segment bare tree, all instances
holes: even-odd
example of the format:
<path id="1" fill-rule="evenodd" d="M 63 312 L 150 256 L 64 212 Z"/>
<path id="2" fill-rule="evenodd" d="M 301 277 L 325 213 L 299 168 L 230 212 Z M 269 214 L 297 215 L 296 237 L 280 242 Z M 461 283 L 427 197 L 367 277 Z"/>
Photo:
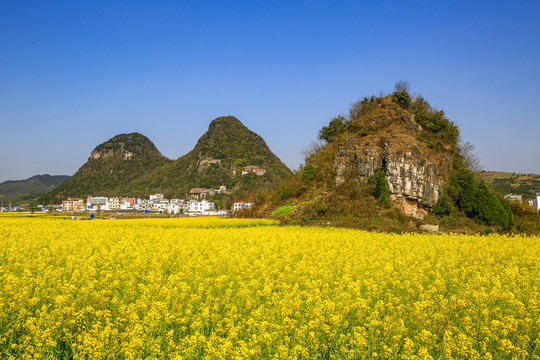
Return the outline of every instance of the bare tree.
<path id="1" fill-rule="evenodd" d="M 399 93 L 400 92 L 408 92 L 410 87 L 408 81 L 401 80 L 397 82 L 396 83 L 394 86 L 395 91 Z"/>
<path id="2" fill-rule="evenodd" d="M 304 148 L 301 152 L 301 153 L 304 157 L 305 162 L 307 163 L 309 159 L 310 158 L 325 146 L 324 142 L 320 140 L 316 141 L 311 141 L 309 145 Z"/>
<path id="3" fill-rule="evenodd" d="M 468 141 L 467 142 L 459 144 L 458 148 L 460 154 L 463 158 L 464 166 L 468 169 L 475 173 L 480 172 L 484 170 L 483 166 L 481 165 L 479 157 L 474 153 L 475 146 Z"/>

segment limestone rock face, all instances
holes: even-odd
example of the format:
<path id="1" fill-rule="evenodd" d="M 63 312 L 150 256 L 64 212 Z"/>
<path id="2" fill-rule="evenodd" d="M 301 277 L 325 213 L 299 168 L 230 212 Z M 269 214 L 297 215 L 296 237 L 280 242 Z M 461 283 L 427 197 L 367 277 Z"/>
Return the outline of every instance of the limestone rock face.
<path id="1" fill-rule="evenodd" d="M 383 131 L 365 136 L 358 134 L 350 134 L 339 143 L 333 166 L 336 175 L 335 180 L 336 185 L 339 185 L 351 177 L 361 181 L 366 181 L 380 169 L 384 170 L 389 187 L 393 205 L 401 208 L 406 215 L 417 218 L 423 218 L 431 207 L 438 201 L 441 189 L 447 178 L 447 174 L 451 163 L 450 156 L 435 154 L 428 149 L 415 138 L 415 134 L 420 128 L 411 126 L 405 127 L 401 124 L 386 123 Z M 412 122 L 413 118 L 407 119 L 400 118 L 400 122 Z"/>

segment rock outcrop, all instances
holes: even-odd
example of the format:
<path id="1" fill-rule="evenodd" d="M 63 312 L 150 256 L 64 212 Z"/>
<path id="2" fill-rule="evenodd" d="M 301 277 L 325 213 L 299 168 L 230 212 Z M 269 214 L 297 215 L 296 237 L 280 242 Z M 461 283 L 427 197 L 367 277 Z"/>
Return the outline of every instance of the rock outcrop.
<path id="1" fill-rule="evenodd" d="M 377 114 L 354 122 L 348 127 L 352 130 L 338 143 L 338 150 L 334 158 L 335 184 L 339 185 L 351 177 L 355 178 L 361 181 L 366 181 L 380 169 L 384 170 L 390 189 L 390 196 L 394 205 L 401 208 L 406 215 L 417 218 L 423 218 L 431 207 L 437 202 L 443 185 L 446 181 L 451 164 L 451 157 L 446 153 L 437 152 L 427 149 L 425 145 L 416 139 L 416 135 L 422 128 L 414 122 L 414 117 L 410 114 L 396 105 L 385 104 Z M 372 130 L 367 134 L 365 128 Z"/>

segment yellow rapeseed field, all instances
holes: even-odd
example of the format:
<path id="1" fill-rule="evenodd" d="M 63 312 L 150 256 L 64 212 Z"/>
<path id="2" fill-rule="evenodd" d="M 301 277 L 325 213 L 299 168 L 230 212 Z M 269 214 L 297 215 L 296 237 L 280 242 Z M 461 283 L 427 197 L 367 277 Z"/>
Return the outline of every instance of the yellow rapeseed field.
<path id="1" fill-rule="evenodd" d="M 334 228 L 282 227 L 269 220 L 215 219 L 202 218 L 76 221 L 54 218 L 0 216 L 0 358 L 157 359 L 540 359 L 540 238 L 534 237 L 426 235 L 412 234 L 395 235 Z"/>

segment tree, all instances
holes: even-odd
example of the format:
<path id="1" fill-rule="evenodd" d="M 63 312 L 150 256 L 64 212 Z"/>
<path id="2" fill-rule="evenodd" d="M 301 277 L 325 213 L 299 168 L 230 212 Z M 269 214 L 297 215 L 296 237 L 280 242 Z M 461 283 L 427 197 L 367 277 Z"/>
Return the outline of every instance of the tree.
<path id="1" fill-rule="evenodd" d="M 380 97 L 373 96 L 369 97 L 364 97 L 363 99 L 356 102 L 351 105 L 349 111 L 349 122 L 362 117 L 367 114 L 374 109 L 377 105 L 381 103 L 382 96 Z"/>
<path id="2" fill-rule="evenodd" d="M 446 193 L 442 193 L 444 194 L 439 198 L 437 202 L 434 206 L 433 208 L 433 212 L 438 216 L 446 216 L 450 214 L 452 208 L 449 197 Z"/>
<path id="3" fill-rule="evenodd" d="M 473 173 L 467 169 L 461 169 L 451 177 L 449 183 L 448 191 L 457 207 L 465 213 L 468 217 L 477 219 L 481 223 L 492 226 L 496 225 L 506 230 L 510 230 L 514 224 L 514 218 L 510 206 L 505 202 L 501 202 L 488 188 L 484 181 L 476 182 Z"/>
<path id="4" fill-rule="evenodd" d="M 375 186 L 373 194 L 377 199 L 380 205 L 386 208 L 390 207 L 391 203 L 389 185 L 387 180 L 383 169 L 379 169 L 375 175 Z"/>
<path id="5" fill-rule="evenodd" d="M 311 141 L 309 145 L 304 148 L 300 153 L 304 156 L 304 160 L 307 162 L 310 157 L 314 155 L 324 147 L 324 143 L 321 140 L 317 141 Z"/>
<path id="6" fill-rule="evenodd" d="M 406 81 L 401 80 L 396 83 L 394 87 L 395 91 L 392 95 L 392 100 L 400 105 L 403 109 L 407 109 L 410 105 L 412 100 L 408 92 L 409 90 L 409 83 Z"/>
<path id="7" fill-rule="evenodd" d="M 474 173 L 477 173 L 483 171 L 483 168 L 478 157 L 474 152 L 475 146 L 468 141 L 463 143 L 458 146 L 458 151 L 463 159 L 463 163 L 464 167 L 468 169 Z"/>
<path id="8" fill-rule="evenodd" d="M 345 128 L 348 123 L 346 119 L 340 115 L 335 118 L 331 120 L 328 126 L 324 126 L 319 132 L 318 136 L 320 140 L 326 141 L 328 143 L 336 140 L 340 134 L 344 131 Z"/>
<path id="9" fill-rule="evenodd" d="M 409 90 L 410 85 L 409 85 L 408 81 L 401 80 L 397 82 L 396 82 L 394 86 L 395 93 L 396 92 L 408 92 Z"/>

